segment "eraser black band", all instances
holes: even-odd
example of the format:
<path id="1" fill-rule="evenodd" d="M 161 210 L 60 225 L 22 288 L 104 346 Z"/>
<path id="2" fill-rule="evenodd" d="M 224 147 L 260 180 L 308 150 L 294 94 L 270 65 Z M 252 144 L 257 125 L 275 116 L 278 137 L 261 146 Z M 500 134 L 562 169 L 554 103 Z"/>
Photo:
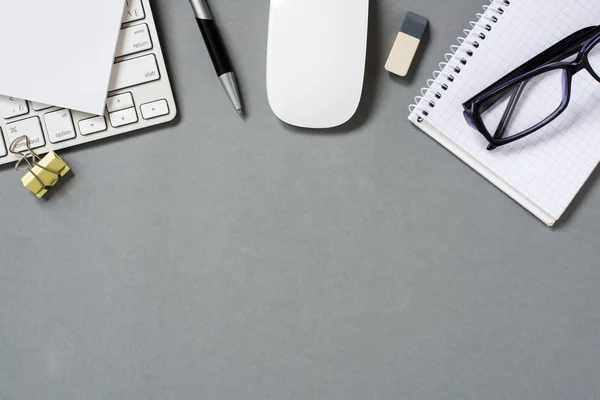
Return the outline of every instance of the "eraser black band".
<path id="1" fill-rule="evenodd" d="M 422 16 L 412 12 L 408 12 L 402 26 L 401 31 L 402 32 L 407 34 L 418 39 L 422 38 L 428 25 L 428 20 Z"/>

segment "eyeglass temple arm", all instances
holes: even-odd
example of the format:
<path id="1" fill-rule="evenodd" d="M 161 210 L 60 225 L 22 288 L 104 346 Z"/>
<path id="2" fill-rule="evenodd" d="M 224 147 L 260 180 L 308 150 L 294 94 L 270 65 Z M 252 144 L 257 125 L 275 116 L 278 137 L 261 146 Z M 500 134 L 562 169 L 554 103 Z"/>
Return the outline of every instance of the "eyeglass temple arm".
<path id="1" fill-rule="evenodd" d="M 496 131 L 493 136 L 494 139 L 502 139 L 508 127 L 508 123 L 513 115 L 519 100 L 528 82 L 529 81 L 524 81 L 519 84 L 516 90 L 512 94 L 508 104 L 502 117 L 499 123 Z M 497 146 L 491 143 L 490 143 L 486 150 L 494 150 Z"/>

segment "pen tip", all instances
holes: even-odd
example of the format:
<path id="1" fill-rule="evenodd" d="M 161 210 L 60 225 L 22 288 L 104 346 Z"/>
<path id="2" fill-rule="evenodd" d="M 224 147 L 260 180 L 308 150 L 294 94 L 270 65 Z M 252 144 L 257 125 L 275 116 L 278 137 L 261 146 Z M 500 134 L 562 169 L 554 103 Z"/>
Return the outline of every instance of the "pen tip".
<path id="1" fill-rule="evenodd" d="M 237 113 L 240 115 L 243 115 L 243 113 L 242 109 L 237 109 Z"/>

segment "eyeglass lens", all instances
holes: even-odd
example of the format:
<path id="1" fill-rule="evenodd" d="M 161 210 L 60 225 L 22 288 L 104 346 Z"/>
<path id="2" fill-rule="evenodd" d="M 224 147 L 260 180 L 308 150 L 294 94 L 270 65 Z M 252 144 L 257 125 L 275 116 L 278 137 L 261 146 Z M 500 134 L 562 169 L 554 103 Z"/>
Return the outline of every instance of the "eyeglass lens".
<path id="1" fill-rule="evenodd" d="M 556 112 L 562 104 L 566 79 L 568 79 L 566 71 L 562 69 L 555 69 L 533 77 L 528 80 L 514 85 L 506 89 L 502 93 L 495 97 L 493 103 L 482 107 L 481 118 L 488 132 L 497 139 L 508 139 L 539 124 Z"/>

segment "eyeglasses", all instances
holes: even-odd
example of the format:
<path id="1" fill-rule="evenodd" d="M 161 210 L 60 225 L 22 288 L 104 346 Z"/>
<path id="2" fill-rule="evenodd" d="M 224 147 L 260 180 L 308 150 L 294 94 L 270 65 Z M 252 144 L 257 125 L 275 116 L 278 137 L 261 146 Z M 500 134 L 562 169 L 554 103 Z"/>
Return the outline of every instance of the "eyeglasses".
<path id="1" fill-rule="evenodd" d="M 577 73 L 585 69 L 600 83 L 600 25 L 583 29 L 567 37 L 516 69 L 463 104 L 465 118 L 468 124 L 480 132 L 489 142 L 488 150 L 519 140 L 539 130 L 552 122 L 568 107 L 571 95 L 572 78 Z"/>

